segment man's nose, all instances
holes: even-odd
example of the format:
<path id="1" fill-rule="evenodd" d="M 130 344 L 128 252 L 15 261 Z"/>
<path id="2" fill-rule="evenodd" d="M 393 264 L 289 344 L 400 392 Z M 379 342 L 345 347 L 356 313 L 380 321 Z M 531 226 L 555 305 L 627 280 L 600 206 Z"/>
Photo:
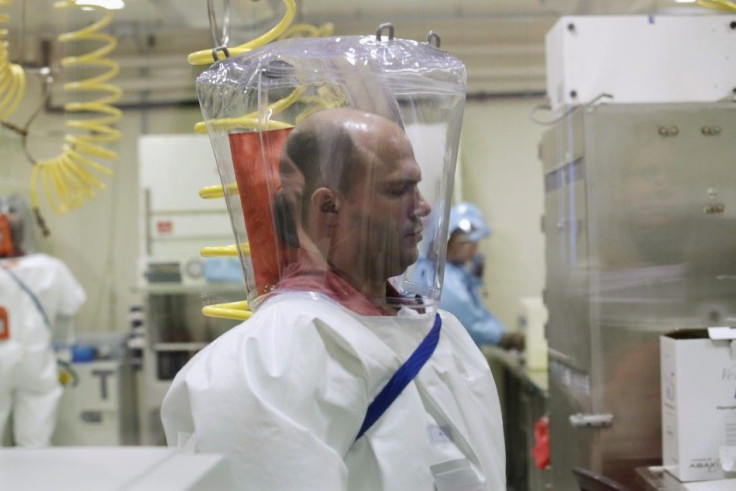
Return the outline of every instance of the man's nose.
<path id="1" fill-rule="evenodd" d="M 415 215 L 419 217 L 424 217 L 428 215 L 431 211 L 431 206 L 418 189 L 417 188 L 416 196 Z"/>

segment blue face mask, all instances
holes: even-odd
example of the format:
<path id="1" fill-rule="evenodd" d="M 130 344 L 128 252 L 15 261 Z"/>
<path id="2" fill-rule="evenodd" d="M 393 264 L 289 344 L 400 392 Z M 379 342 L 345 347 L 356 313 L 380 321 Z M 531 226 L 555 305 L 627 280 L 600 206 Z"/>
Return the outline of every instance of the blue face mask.
<path id="1" fill-rule="evenodd" d="M 482 278 L 483 276 L 485 264 L 485 259 L 484 254 L 478 252 L 473 258 L 467 265 L 466 268 L 469 273 L 470 274 L 479 278 Z"/>

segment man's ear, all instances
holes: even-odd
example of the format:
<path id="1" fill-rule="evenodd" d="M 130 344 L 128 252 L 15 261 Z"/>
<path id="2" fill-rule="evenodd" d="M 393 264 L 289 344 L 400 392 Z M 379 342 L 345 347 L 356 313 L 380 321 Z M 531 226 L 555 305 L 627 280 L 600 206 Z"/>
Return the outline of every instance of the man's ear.
<path id="1" fill-rule="evenodd" d="M 321 187 L 314 191 L 311 198 L 311 202 L 313 213 L 318 217 L 321 222 L 331 225 L 336 223 L 339 213 L 339 200 L 336 192 L 326 187 Z"/>

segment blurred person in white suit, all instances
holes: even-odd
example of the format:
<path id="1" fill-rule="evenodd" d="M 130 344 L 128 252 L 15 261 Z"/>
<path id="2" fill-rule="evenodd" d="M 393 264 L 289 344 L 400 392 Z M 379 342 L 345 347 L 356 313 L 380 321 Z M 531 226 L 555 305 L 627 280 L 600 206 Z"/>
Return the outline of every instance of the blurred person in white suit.
<path id="1" fill-rule="evenodd" d="M 52 345 L 53 329 L 60 328 L 69 329 L 73 317 L 86 299 L 85 292 L 66 265 L 61 261 L 45 254 L 33 252 L 32 223 L 30 212 L 24 199 L 17 195 L 0 197 L 0 441 L 4 440 L 11 412 L 13 416 L 12 442 L 18 447 L 42 447 L 50 445 L 55 426 L 59 402 L 62 394 L 56 356 Z"/>

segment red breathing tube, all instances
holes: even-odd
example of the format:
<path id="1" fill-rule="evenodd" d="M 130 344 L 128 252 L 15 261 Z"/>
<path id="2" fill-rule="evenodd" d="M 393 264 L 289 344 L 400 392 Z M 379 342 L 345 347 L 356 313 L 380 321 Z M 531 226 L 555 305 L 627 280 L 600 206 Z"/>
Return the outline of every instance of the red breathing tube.
<path id="1" fill-rule="evenodd" d="M 4 258 L 9 257 L 16 257 L 20 255 L 19 251 L 16 247 L 13 237 L 9 219 L 6 214 L 0 214 L 0 257 Z"/>
<path id="2" fill-rule="evenodd" d="M 272 197 L 276 196 L 281 187 L 279 176 L 279 162 L 287 137 L 293 128 L 287 128 L 260 132 L 251 132 L 229 133 L 229 140 L 234 170 L 244 216 L 257 292 L 259 296 L 272 290 L 278 282 L 282 270 L 293 257 L 294 250 L 279 240 L 274 226 Z"/>

